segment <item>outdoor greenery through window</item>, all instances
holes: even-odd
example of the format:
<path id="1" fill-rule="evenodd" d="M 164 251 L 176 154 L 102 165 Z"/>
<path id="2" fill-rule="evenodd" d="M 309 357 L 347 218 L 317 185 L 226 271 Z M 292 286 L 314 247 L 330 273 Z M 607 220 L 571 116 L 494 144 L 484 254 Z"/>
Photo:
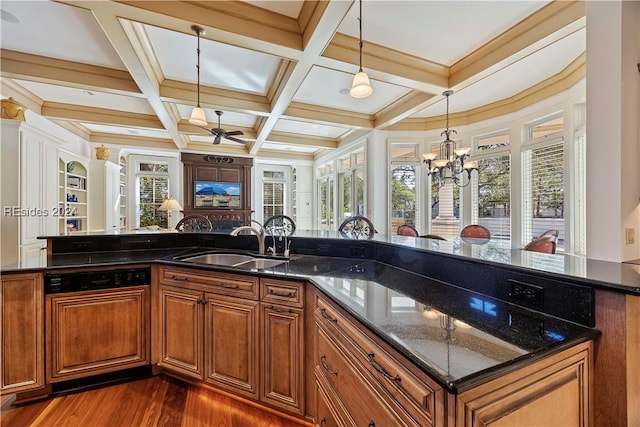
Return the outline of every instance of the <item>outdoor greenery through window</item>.
<path id="1" fill-rule="evenodd" d="M 351 216 L 358 215 L 364 215 L 364 170 L 363 165 L 357 163 L 359 159 L 357 154 L 352 154 L 348 157 L 337 161 L 341 170 L 338 175 L 340 189 L 339 196 L 341 222 Z"/>
<path id="2" fill-rule="evenodd" d="M 138 168 L 137 179 L 138 221 L 138 226 L 142 227 L 157 226 L 161 228 L 168 228 L 167 212 L 158 210 L 164 199 L 168 196 L 169 190 L 169 166 L 165 163 L 140 163 Z"/>
<path id="3" fill-rule="evenodd" d="M 510 134 L 506 131 L 480 137 L 475 140 L 476 151 L 486 157 L 478 157 L 478 175 L 472 175 L 472 222 L 482 225 L 489 229 L 492 237 L 498 239 L 511 239 L 511 199 L 510 195 L 511 187 L 510 177 L 511 171 L 511 163 L 509 151 L 510 143 Z"/>

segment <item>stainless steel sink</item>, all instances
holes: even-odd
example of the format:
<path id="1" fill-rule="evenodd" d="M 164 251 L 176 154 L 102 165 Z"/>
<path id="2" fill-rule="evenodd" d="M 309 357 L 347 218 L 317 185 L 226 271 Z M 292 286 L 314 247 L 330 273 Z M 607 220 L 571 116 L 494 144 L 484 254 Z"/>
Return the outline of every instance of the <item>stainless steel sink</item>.
<path id="1" fill-rule="evenodd" d="M 287 260 L 255 257 L 250 255 L 227 253 L 213 253 L 209 254 L 204 254 L 181 259 L 181 261 L 203 264 L 215 265 L 253 269 L 263 269 L 276 266 L 285 262 Z"/>
<path id="2" fill-rule="evenodd" d="M 250 268 L 263 269 L 273 267 L 281 264 L 285 262 L 284 260 L 272 259 L 254 258 L 253 260 L 244 262 L 236 266 L 243 268 Z"/>
<path id="3" fill-rule="evenodd" d="M 195 256 L 183 259 L 182 261 L 216 265 L 233 266 L 249 261 L 251 261 L 255 258 L 249 255 L 226 253 L 215 253 L 211 254 L 207 254 Z"/>

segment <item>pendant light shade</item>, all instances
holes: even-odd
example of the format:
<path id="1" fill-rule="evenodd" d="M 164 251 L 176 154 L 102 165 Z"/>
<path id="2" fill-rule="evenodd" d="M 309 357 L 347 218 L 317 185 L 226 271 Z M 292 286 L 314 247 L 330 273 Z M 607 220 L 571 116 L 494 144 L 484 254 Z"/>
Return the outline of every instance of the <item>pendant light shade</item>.
<path id="1" fill-rule="evenodd" d="M 193 109 L 189 121 L 192 124 L 200 126 L 205 126 L 209 123 L 207 123 L 205 111 L 201 108 L 200 103 L 200 36 L 204 34 L 204 30 L 198 26 L 194 25 L 190 28 L 197 34 L 197 66 L 196 64 L 197 72 L 197 105 Z"/>
<path id="2" fill-rule="evenodd" d="M 359 0 L 359 19 L 358 17 L 359 24 L 359 72 L 354 75 L 352 86 L 349 93 L 353 98 L 364 98 L 370 96 L 373 90 L 370 83 L 368 75 L 362 70 L 362 51 L 363 47 L 362 34 L 362 0 Z"/>
<path id="3" fill-rule="evenodd" d="M 364 98 L 369 96 L 372 92 L 372 88 L 368 76 L 364 71 L 360 71 L 354 76 L 352 86 L 350 90 L 350 95 L 355 98 Z"/>
<path id="4" fill-rule="evenodd" d="M 191 114 L 189 121 L 192 124 L 200 126 L 206 126 L 208 123 L 206 119 L 205 111 L 198 105 L 199 106 L 194 107 Z"/>

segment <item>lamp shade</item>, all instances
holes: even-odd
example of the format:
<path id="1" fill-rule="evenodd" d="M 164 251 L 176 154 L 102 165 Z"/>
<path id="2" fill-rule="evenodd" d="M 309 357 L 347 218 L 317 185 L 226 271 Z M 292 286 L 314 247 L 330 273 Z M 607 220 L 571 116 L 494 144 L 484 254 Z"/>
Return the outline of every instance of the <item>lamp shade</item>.
<path id="1" fill-rule="evenodd" d="M 205 112 L 201 107 L 197 106 L 192 110 L 192 112 L 189 121 L 192 124 L 200 126 L 205 126 L 208 124 L 206 118 Z"/>
<path id="2" fill-rule="evenodd" d="M 158 209 L 158 210 L 163 211 L 182 210 L 182 208 L 180 204 L 173 198 L 166 198 L 161 205 Z"/>
<path id="3" fill-rule="evenodd" d="M 369 96 L 372 92 L 372 88 L 369 79 L 368 75 L 363 71 L 359 71 L 356 75 L 355 73 L 350 93 L 350 95 L 355 98 L 364 98 Z"/>

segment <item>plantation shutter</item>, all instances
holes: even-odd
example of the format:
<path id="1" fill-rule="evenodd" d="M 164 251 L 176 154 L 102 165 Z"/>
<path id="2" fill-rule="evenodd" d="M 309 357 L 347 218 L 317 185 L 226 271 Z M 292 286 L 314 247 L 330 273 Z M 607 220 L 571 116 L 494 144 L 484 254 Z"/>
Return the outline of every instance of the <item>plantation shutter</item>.
<path id="1" fill-rule="evenodd" d="M 560 231 L 557 247 L 559 249 L 564 247 L 564 145 L 562 139 L 558 142 L 524 151 L 522 157 L 523 193 L 522 197 L 523 209 L 523 240 L 524 244 L 548 230 L 553 229 Z"/>

